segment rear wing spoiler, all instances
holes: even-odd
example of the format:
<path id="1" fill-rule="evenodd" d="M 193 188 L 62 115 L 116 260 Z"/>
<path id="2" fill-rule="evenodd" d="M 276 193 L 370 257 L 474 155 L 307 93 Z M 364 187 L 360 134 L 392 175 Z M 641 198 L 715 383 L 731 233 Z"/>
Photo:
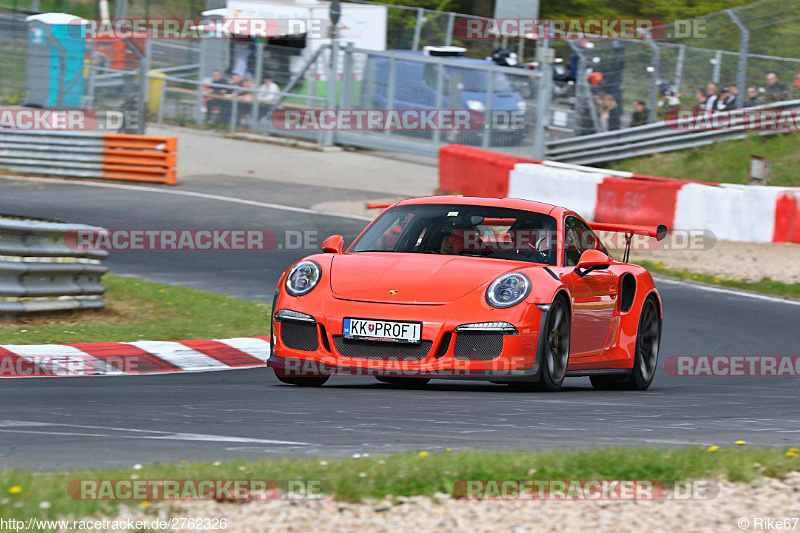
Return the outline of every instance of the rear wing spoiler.
<path id="1" fill-rule="evenodd" d="M 595 231 L 603 231 L 634 234 L 647 236 L 655 238 L 659 241 L 663 240 L 666 236 L 668 232 L 667 226 L 662 224 L 655 226 L 630 225 L 626 224 L 594 223 L 589 223 L 590 228 Z"/>
<path id="2" fill-rule="evenodd" d="M 664 239 L 668 233 L 668 229 L 666 225 L 660 224 L 654 227 L 650 226 L 621 224 L 599 223 L 589 223 L 590 228 L 595 231 L 602 231 L 622 233 L 626 233 L 626 246 L 623 261 L 627 263 L 629 259 L 632 238 L 633 234 L 646 236 L 654 238 L 660 241 Z"/>

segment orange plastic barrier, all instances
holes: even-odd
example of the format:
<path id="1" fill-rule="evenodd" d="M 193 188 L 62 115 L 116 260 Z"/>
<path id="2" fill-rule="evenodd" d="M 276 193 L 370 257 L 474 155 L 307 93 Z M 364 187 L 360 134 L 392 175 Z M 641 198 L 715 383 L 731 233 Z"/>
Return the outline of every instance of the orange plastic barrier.
<path id="1" fill-rule="evenodd" d="M 123 180 L 152 182 L 173 185 L 177 184 L 176 172 L 177 158 L 177 139 L 173 137 L 152 136 L 131 134 L 105 134 L 103 145 L 103 178 Z"/>
<path id="2" fill-rule="evenodd" d="M 439 148 L 439 187 L 442 192 L 449 193 L 458 193 L 468 196 L 473 196 L 503 198 L 508 195 L 509 179 L 509 173 L 517 163 L 541 163 L 541 160 L 519 157 L 463 145 L 453 144 Z"/>

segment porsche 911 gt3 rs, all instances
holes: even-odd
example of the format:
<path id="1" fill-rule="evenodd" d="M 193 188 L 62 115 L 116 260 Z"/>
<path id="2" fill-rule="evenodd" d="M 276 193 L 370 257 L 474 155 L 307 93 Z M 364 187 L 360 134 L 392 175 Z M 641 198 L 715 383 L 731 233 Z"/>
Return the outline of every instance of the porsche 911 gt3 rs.
<path id="1" fill-rule="evenodd" d="M 652 278 L 645 268 L 624 261 L 613 260 L 594 231 L 623 232 L 629 241 L 635 233 L 663 240 L 667 228 L 588 223 L 569 209 L 526 200 L 444 196 L 404 200 L 386 208 L 345 251 L 342 236 L 331 236 L 322 243 L 323 252 L 301 260 L 281 275 L 273 302 L 271 355 L 268 363 L 281 382 L 302 386 L 321 386 L 332 374 L 369 375 L 385 382 L 420 387 L 432 379 L 482 379 L 522 389 L 557 391 L 566 377 L 589 376 L 594 388 L 647 390 L 656 372 L 661 331 L 661 301 Z"/>

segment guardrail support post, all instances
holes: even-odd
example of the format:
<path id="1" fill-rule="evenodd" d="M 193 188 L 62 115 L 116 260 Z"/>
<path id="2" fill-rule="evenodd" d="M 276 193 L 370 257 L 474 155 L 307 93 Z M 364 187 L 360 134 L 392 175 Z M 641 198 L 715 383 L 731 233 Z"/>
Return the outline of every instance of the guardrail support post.
<path id="1" fill-rule="evenodd" d="M 726 12 L 739 29 L 741 35 L 739 49 L 737 71 L 737 88 L 739 93 L 735 102 L 737 108 L 742 108 L 744 99 L 746 94 L 746 77 L 749 42 L 749 30 L 741 21 L 732 9 L 727 9 Z"/>
<path id="2" fill-rule="evenodd" d="M 657 102 L 658 90 L 658 86 L 660 78 L 660 49 L 657 44 L 652 39 L 648 39 L 647 42 L 651 47 L 653 52 L 653 56 L 650 75 L 650 84 L 648 102 L 648 123 L 651 123 L 655 121 L 655 117 Z"/>
<path id="3" fill-rule="evenodd" d="M 719 50 L 717 50 L 714 57 L 712 75 L 712 81 L 716 84 L 718 84 L 720 80 L 720 76 L 722 59 L 722 52 Z"/>
<path id="4" fill-rule="evenodd" d="M 257 130 L 258 117 L 260 108 L 259 93 L 260 89 L 263 84 L 263 69 L 264 47 L 264 42 L 260 39 L 256 37 L 256 54 L 254 91 L 251 93 L 252 97 L 252 110 L 251 131 L 255 133 Z"/>
<path id="5" fill-rule="evenodd" d="M 417 13 L 416 22 L 413 40 L 412 46 L 412 50 L 417 51 L 419 47 L 422 26 L 424 22 L 424 14 L 425 10 L 422 8 L 417 8 Z"/>
<path id="6" fill-rule="evenodd" d="M 675 72 L 674 83 L 677 91 L 681 93 L 682 74 L 685 55 L 685 51 L 686 45 L 679 45 Z"/>
<path id="7" fill-rule="evenodd" d="M 552 72 L 550 63 L 547 61 L 541 61 L 540 76 L 538 81 L 538 85 L 536 103 L 536 113 L 534 127 L 533 150 L 533 158 L 538 159 L 545 159 L 546 155 L 547 135 L 547 127 L 552 91 Z M 549 49 L 549 39 L 543 39 L 541 43 L 543 50 Z"/>
<path id="8" fill-rule="evenodd" d="M 331 45 L 331 53 L 330 64 L 327 83 L 327 106 L 329 110 L 335 110 L 337 107 L 336 101 L 337 91 L 337 82 L 338 72 L 337 63 L 339 52 L 339 44 L 336 35 L 334 34 Z M 332 146 L 334 143 L 335 132 L 332 130 L 327 130 L 324 140 L 324 146 Z"/>
<path id="9" fill-rule="evenodd" d="M 451 11 L 448 16 L 448 21 L 445 39 L 445 45 L 448 46 L 452 44 L 453 30 L 454 29 L 455 13 Z"/>

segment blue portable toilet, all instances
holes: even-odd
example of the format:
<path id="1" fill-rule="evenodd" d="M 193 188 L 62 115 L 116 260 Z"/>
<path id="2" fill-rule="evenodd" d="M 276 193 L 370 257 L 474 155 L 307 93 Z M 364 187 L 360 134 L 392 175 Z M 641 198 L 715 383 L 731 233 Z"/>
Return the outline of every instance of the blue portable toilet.
<path id="1" fill-rule="evenodd" d="M 87 49 L 84 27 L 87 21 L 76 16 L 63 13 L 44 13 L 27 17 L 28 27 L 28 44 L 27 51 L 25 105 L 43 108 L 80 108 L 85 85 L 84 72 L 84 65 Z"/>

